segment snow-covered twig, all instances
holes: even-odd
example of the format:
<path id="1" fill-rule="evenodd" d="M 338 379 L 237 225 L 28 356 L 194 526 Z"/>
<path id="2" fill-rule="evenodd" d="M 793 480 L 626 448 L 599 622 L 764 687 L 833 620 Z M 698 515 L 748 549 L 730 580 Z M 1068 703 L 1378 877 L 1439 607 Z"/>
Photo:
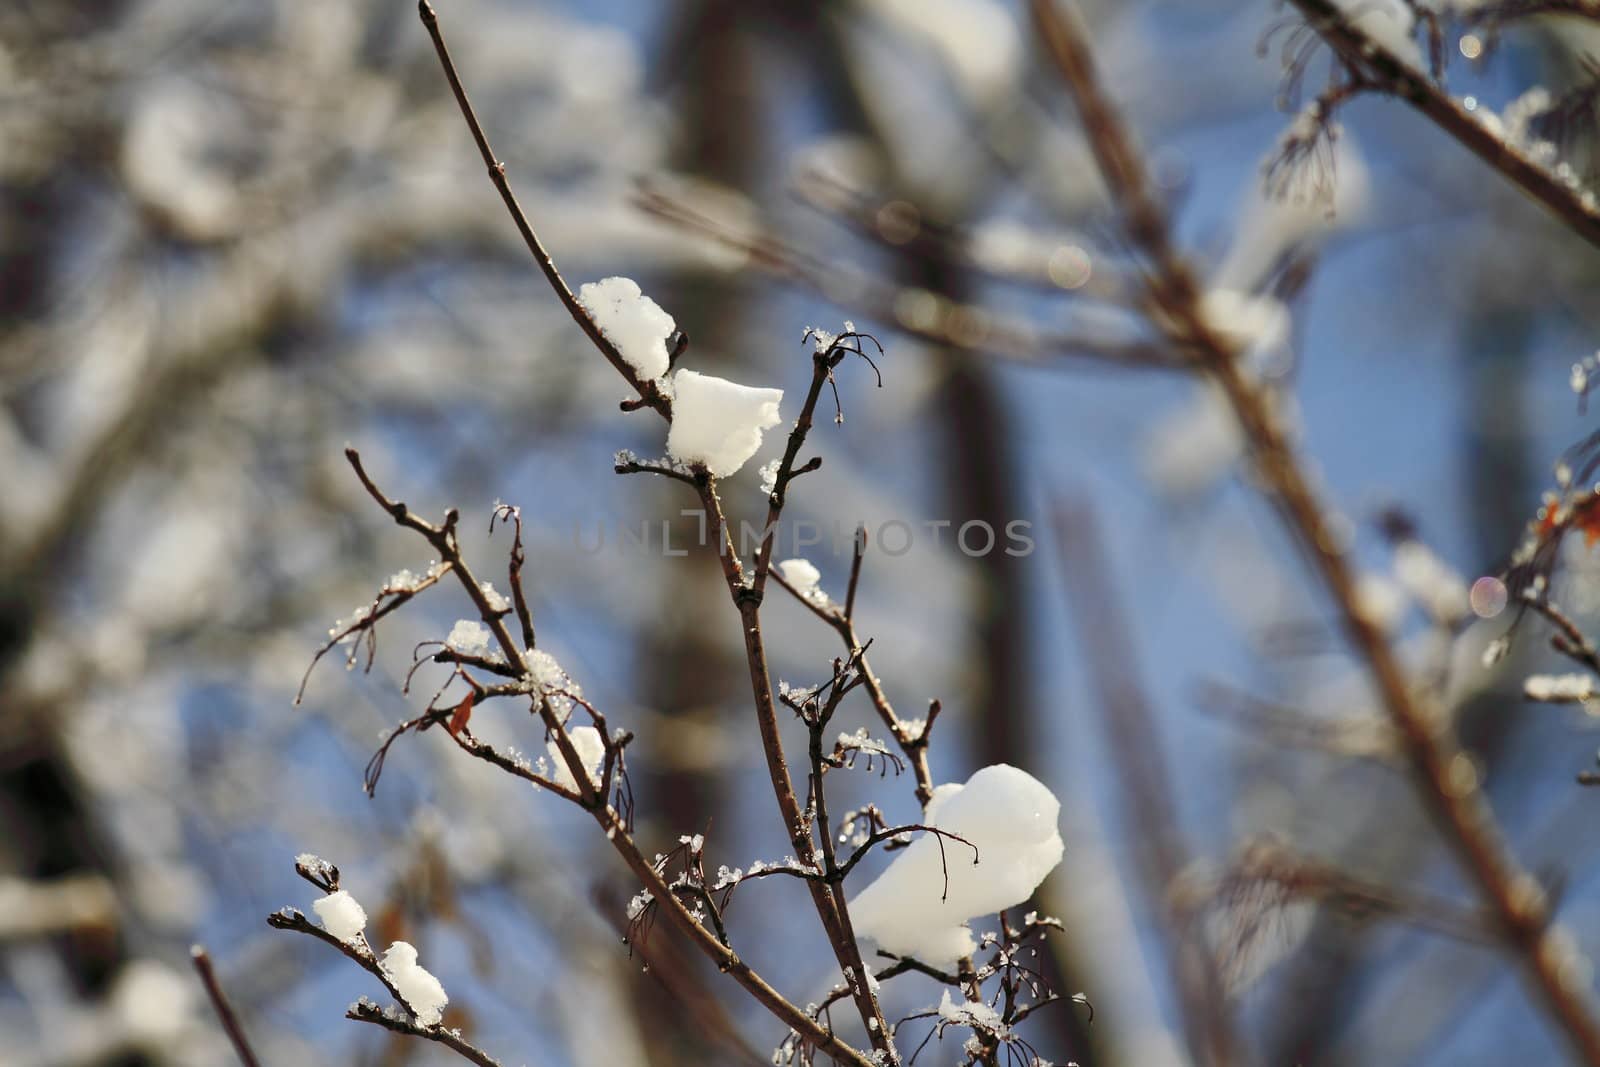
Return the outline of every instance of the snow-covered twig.
<path id="1" fill-rule="evenodd" d="M 1573 232 L 1593 245 L 1600 246 L 1600 201 L 1540 162 L 1481 120 L 1422 71 L 1374 42 L 1348 15 L 1347 8 L 1360 7 L 1335 0 L 1290 0 L 1338 57 L 1362 81 L 1411 105 L 1481 160 L 1547 208 Z"/>
<path id="2" fill-rule="evenodd" d="M 513 540 L 508 563 L 508 583 L 512 596 L 512 606 L 522 631 L 523 645 L 528 648 L 536 647 L 536 634 L 521 577 L 526 558 L 523 542 L 523 531 L 521 509 L 515 506 L 501 503 L 491 513 L 489 532 L 491 537 L 497 523 L 511 525 Z"/>
<path id="3" fill-rule="evenodd" d="M 643 377 L 604 332 L 567 284 L 522 209 L 508 181 L 504 165 L 495 154 L 472 106 L 444 40 L 437 16 L 429 0 L 420 0 L 419 13 L 432 42 L 444 73 L 493 183 L 530 252 L 561 302 L 592 343 L 634 389 L 643 405 L 650 407 L 664 418 L 671 419 L 671 401 L 661 390 L 656 380 Z"/>
<path id="4" fill-rule="evenodd" d="M 330 629 L 328 640 L 316 651 L 304 673 L 294 701 L 296 705 L 301 703 L 309 679 L 318 662 L 331 650 L 341 643 L 353 640 L 346 662 L 347 670 L 355 665 L 358 649 L 363 643 L 366 648 L 365 669 L 370 671 L 376 652 L 376 625 L 378 621 L 402 607 L 420 593 L 438 582 L 447 571 L 448 566 L 432 565 L 419 579 L 406 570 L 390 579 L 369 604 L 357 609 L 350 621 L 342 620 Z"/>
<path id="5" fill-rule="evenodd" d="M 570 787 L 538 773 L 529 764 L 478 742 L 466 728 L 448 731 L 459 747 L 541 787 L 578 803 L 596 820 L 605 836 L 670 921 L 763 1006 L 837 1060 L 859 1067 L 872 1067 L 869 1061 L 860 1053 L 817 1024 L 749 967 L 716 933 L 697 920 L 632 840 L 628 813 L 607 802 L 608 776 L 613 773 L 612 756 L 622 739 L 603 738 L 607 756 L 604 769 L 590 767 L 577 749 L 570 731 L 553 706 L 550 692 L 541 690 L 529 694 L 533 712 L 542 720 L 556 754 L 571 781 Z M 451 567 L 505 660 L 524 677 L 537 678 L 532 650 L 519 646 L 505 624 L 505 612 L 492 602 L 461 553 L 455 534 L 460 518 L 453 508 L 439 525 L 416 515 L 404 502 L 391 498 L 371 479 L 354 448 L 345 453 L 367 494 L 400 525 L 424 537 Z M 448 724 L 453 708 L 431 708 L 411 724 L 416 730 L 433 723 Z M 286 916 L 272 924 L 287 929 L 301 928 Z M 324 940 L 331 935 L 298 919 Z M 597 715 L 592 707 L 575 698 L 574 703 Z"/>
<path id="6" fill-rule="evenodd" d="M 372 951 L 363 937 L 350 941 L 343 940 L 312 922 L 298 909 L 287 907 L 267 916 L 268 925 L 276 929 L 304 934 L 331 946 L 377 979 L 398 1003 L 409 1007 L 409 1003 L 393 975 Z M 383 1011 L 374 1005 L 374 1010 L 399 1025 L 391 1029 L 436 1041 L 482 1067 L 499 1067 L 498 1062 L 462 1038 L 458 1030 L 448 1030 L 440 1024 L 426 1025 L 414 1018 Z M 375 1021 L 364 1017 L 358 1021 Z M 355 1014 L 346 1014 L 350 1018 L 356 1018 Z"/>
<path id="7" fill-rule="evenodd" d="M 618 474 L 649 473 L 686 483 L 694 487 L 697 483 L 694 471 L 677 462 L 669 460 L 643 460 L 624 450 L 618 453 L 613 466 L 614 472 Z"/>
<path id="8" fill-rule="evenodd" d="M 849 590 L 843 611 L 830 601 L 809 596 L 777 570 L 771 573 L 772 579 L 838 634 L 844 646 L 853 658 L 860 683 L 883 724 L 899 746 L 915 777 L 917 799 L 925 806 L 932 797 L 934 788 L 927 756 L 934 724 L 942 709 L 941 701 L 931 700 L 926 718 L 919 724 L 899 717 L 866 657 L 865 646 L 854 624 L 853 599 L 867 545 L 864 531 L 858 530 L 852 562 Z"/>
<path id="9" fill-rule="evenodd" d="M 1528 609 L 1544 618 L 1556 628 L 1557 633 L 1552 636 L 1551 645 L 1557 651 L 1593 674 L 1600 681 L 1600 650 L 1577 626 L 1561 607 L 1546 596 L 1536 595 L 1524 599 Z"/>
<path id="10" fill-rule="evenodd" d="M 423 1027 L 406 1016 L 387 1010 L 367 998 L 362 998 L 347 1009 L 345 1017 L 350 1020 L 371 1023 L 398 1034 L 415 1037 L 434 1042 L 455 1052 L 468 1061 L 483 1067 L 501 1067 L 500 1062 L 464 1040 L 459 1031 L 437 1027 Z"/>
<path id="11" fill-rule="evenodd" d="M 1365 612 L 1358 593 L 1358 572 L 1298 456 L 1282 416 L 1265 386 L 1251 379 L 1236 351 L 1216 334 L 1200 312 L 1200 290 L 1191 268 L 1175 245 L 1144 162 L 1105 91 L 1079 20 L 1054 0 L 1030 0 L 1040 39 L 1076 102 L 1094 155 L 1131 241 L 1149 263 L 1151 297 L 1172 342 L 1196 352 L 1208 374 L 1224 392 L 1250 446 L 1258 476 L 1276 504 L 1287 529 L 1303 547 L 1340 616 L 1346 637 L 1365 665 L 1382 703 L 1401 736 L 1417 789 L 1530 974 L 1548 1012 L 1586 1062 L 1600 1067 L 1600 1021 L 1589 992 L 1569 981 L 1550 945 L 1557 932 L 1545 896 L 1512 856 L 1482 790 L 1455 771 L 1467 758 L 1432 694 L 1417 693 L 1382 629 Z M 1418 106 L 1449 115 L 1462 140 L 1491 150 L 1484 158 L 1508 160 L 1509 170 L 1589 239 L 1600 244 L 1600 214 L 1584 210 L 1563 186 L 1486 134 L 1423 79 L 1380 50 L 1372 62 L 1381 74 L 1403 79 Z M 1330 0 L 1292 0 L 1320 27 L 1359 50 L 1365 38 L 1351 29 Z"/>

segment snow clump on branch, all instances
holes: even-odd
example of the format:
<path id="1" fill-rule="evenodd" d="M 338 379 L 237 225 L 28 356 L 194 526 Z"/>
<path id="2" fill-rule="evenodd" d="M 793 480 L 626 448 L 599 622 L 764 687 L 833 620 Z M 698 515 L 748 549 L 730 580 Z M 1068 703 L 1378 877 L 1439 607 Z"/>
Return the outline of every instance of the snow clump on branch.
<path id="1" fill-rule="evenodd" d="M 1049 789 L 1026 772 L 998 763 L 975 772 L 965 785 L 948 783 L 937 788 L 924 813 L 924 823 L 970 842 L 979 851 L 976 864 L 970 847 L 950 838 L 927 833 L 911 844 L 883 873 L 850 901 L 849 909 L 856 932 L 875 941 L 881 949 L 935 966 L 948 966 L 977 947 L 966 922 L 1024 902 L 1062 858 L 1064 846 L 1058 830 L 1059 801 Z"/>
<path id="2" fill-rule="evenodd" d="M 657 379 L 667 373 L 671 361 L 666 340 L 677 330 L 674 318 L 647 296 L 633 280 L 623 277 L 609 277 L 600 281 L 582 284 L 577 295 L 578 300 L 628 364 L 644 379 Z"/>
<path id="3" fill-rule="evenodd" d="M 389 946 L 382 959 L 382 968 L 420 1025 L 428 1027 L 437 1026 L 442 1016 L 442 1010 L 449 998 L 437 978 L 417 964 L 418 954 L 413 945 L 403 941 L 396 941 Z"/>
<path id="4" fill-rule="evenodd" d="M 826 594 L 820 589 L 821 574 L 815 566 L 804 558 L 793 558 L 778 562 L 779 569 L 785 581 L 792 585 L 799 594 L 812 601 L 820 603 L 827 600 Z"/>
<path id="5" fill-rule="evenodd" d="M 1349 24 L 1401 63 L 1419 70 L 1426 68 L 1421 50 L 1414 37 L 1415 17 L 1410 7 L 1402 0 L 1335 0 L 1335 5 L 1342 10 Z"/>
<path id="6" fill-rule="evenodd" d="M 342 942 L 351 943 L 364 932 L 367 921 L 366 912 L 359 902 L 347 891 L 340 889 L 314 901 L 312 907 L 327 932 Z"/>
<path id="7" fill-rule="evenodd" d="M 491 637 L 490 631 L 481 623 L 474 620 L 461 619 L 456 621 L 445 641 L 445 645 L 449 650 L 466 655 L 483 656 L 489 652 Z"/>
<path id="8" fill-rule="evenodd" d="M 735 473 L 760 449 L 763 432 L 780 422 L 779 407 L 783 393 L 780 389 L 748 387 L 729 380 L 682 369 L 673 375 L 673 416 L 666 449 L 674 458 L 687 463 L 702 463 L 713 476 L 726 477 Z"/>

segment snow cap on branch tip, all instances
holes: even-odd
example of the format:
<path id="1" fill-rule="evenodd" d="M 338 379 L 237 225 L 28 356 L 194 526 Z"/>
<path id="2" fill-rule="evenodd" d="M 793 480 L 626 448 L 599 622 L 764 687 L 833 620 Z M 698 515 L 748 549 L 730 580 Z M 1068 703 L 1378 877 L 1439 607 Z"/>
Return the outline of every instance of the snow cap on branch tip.
<path id="1" fill-rule="evenodd" d="M 966 922 L 1023 903 L 1061 859 L 1065 849 L 1057 827 L 1060 805 L 1054 794 L 1034 777 L 1010 765 L 998 764 L 979 769 L 965 784 L 948 783 L 937 788 L 924 811 L 924 823 L 971 843 L 972 848 L 951 836 L 924 834 L 903 851 L 884 872 L 849 902 L 855 932 L 895 955 L 908 955 L 934 966 L 948 966 L 977 947 Z"/>
<path id="2" fill-rule="evenodd" d="M 687 463 L 702 463 L 713 476 L 725 477 L 736 473 L 761 447 L 763 432 L 780 422 L 779 406 L 784 392 L 779 389 L 749 387 L 721 378 L 689 370 L 678 370 L 670 379 L 673 392 L 673 417 L 666 448 L 674 458 Z"/>
<path id="3" fill-rule="evenodd" d="M 582 285 L 577 295 L 578 300 L 626 362 L 644 379 L 656 379 L 666 374 L 671 363 L 667 341 L 676 329 L 675 319 L 647 296 L 633 280 L 615 276 Z"/>

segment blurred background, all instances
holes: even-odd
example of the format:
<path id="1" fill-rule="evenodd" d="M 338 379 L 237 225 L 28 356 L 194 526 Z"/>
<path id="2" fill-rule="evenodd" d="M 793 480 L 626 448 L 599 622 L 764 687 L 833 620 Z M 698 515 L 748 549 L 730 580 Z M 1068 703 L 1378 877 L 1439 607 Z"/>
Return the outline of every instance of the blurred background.
<path id="1" fill-rule="evenodd" d="M 360 782 L 381 735 L 421 706 L 399 692 L 414 644 L 441 638 L 470 605 L 442 586 L 384 624 L 370 674 L 325 661 L 296 708 L 294 690 L 329 626 L 428 554 L 366 499 L 341 456 L 354 443 L 382 485 L 430 515 L 457 505 L 481 570 L 501 574 L 507 540 L 483 537 L 496 500 L 523 507 L 540 639 L 636 744 L 630 753 L 645 851 L 706 831 L 708 862 L 740 866 L 786 853 L 750 716 L 738 627 L 713 559 L 619 545 L 618 532 L 667 519 L 692 537 L 683 487 L 611 474 L 613 452 L 662 453 L 657 422 L 617 410 L 624 388 L 553 299 L 493 195 L 410 3 L 17 0 L 0 11 L 0 1064 L 27 1066 L 225 1064 L 231 1055 L 188 965 L 189 944 L 204 941 L 266 1063 L 437 1064 L 450 1053 L 342 1020 L 346 1004 L 382 990 L 326 948 L 266 928 L 266 913 L 316 896 L 291 870 L 301 850 L 333 860 L 383 936 L 409 938 L 452 996 L 448 1018 L 506 1063 L 667 1065 L 766 1061 L 782 1027 L 664 936 L 648 974 L 619 942 L 627 876 L 582 814 L 467 759 L 435 732 L 396 745 L 373 800 Z M 1226 408 L 1166 359 L 1133 306 L 1138 280 L 1062 89 L 1019 5 L 1002 0 L 676 0 L 661 4 L 444 1 L 439 12 L 464 78 L 524 205 L 570 281 L 633 276 L 691 336 L 688 365 L 799 395 L 810 369 L 803 328 L 854 322 L 884 342 L 882 389 L 863 365 L 841 369 L 843 419 L 812 434 L 824 469 L 795 484 L 790 515 L 831 529 L 903 521 L 919 532 L 909 552 L 868 554 L 857 615 L 901 714 L 942 699 L 934 778 L 957 781 L 991 761 L 1020 764 L 1061 796 L 1067 855 L 1038 900 L 1067 924 L 1047 966 L 1061 990 L 1091 1000 L 1036 1015 L 1028 1036 L 1046 1057 L 1090 1066 L 1206 1063 L 1325 1064 L 1557 1063 L 1566 1053 L 1508 961 L 1472 932 L 1474 900 L 1423 814 L 1316 588 L 1247 476 Z M 1303 446 L 1375 577 L 1393 567 L 1379 521 L 1398 512 L 1465 581 L 1502 567 L 1564 447 L 1589 432 L 1566 377 L 1596 343 L 1595 253 L 1400 103 L 1365 99 L 1344 112 L 1342 136 L 1268 197 L 1261 172 L 1290 122 L 1278 50 L 1293 15 L 1268 2 L 1080 3 L 1106 81 L 1149 151 L 1185 244 L 1215 286 L 1271 298 L 1260 372 L 1293 385 Z M 1550 884 L 1582 949 L 1600 949 L 1596 797 L 1573 784 L 1597 745 L 1583 710 L 1523 705 L 1520 679 L 1547 659 L 1526 627 L 1507 662 L 1485 669 L 1481 653 L 1506 619 L 1447 626 L 1400 600 L 1394 637 L 1443 690 L 1520 858 Z M 777 879 L 744 888 L 729 915 L 735 948 L 798 1003 L 821 999 L 835 976 L 801 892 Z M 1500 109 L 1532 86 L 1573 87 L 1600 42 L 1557 22 L 1511 26 L 1475 63 L 1448 33 L 1450 89 Z M 825 678 L 835 637 L 781 596 L 766 609 L 776 676 L 800 685 Z M 929 522 L 1029 523 L 1033 552 L 971 556 L 924 535 Z M 1264 856 L 1300 876 L 1324 868 L 1397 890 L 1389 908 L 1285 888 L 1259 872 Z M 836 809 L 873 800 L 903 819 L 916 814 L 909 780 L 838 774 Z M 1568 608 L 1593 623 L 1600 587 L 1580 543 L 1557 576 Z M 537 726 L 507 705 L 473 717 L 484 737 L 542 752 Z M 758 467 L 780 448 L 768 445 L 722 492 L 734 515 L 759 521 Z M 938 988 L 911 975 L 886 988 L 892 1017 L 937 1003 Z M 850 560 L 829 541 L 807 553 L 839 596 Z"/>

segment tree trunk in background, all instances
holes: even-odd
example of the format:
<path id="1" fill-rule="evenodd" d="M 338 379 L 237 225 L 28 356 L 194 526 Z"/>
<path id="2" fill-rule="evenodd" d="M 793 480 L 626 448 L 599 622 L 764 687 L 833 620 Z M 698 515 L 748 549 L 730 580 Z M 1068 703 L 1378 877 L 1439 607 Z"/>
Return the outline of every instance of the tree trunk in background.
<path id="1" fill-rule="evenodd" d="M 113 879 L 114 862 L 97 827 L 98 820 L 57 734 L 59 726 L 72 714 L 70 709 L 32 707 L 15 682 L 15 669 L 31 644 L 42 598 L 50 593 L 41 583 L 45 576 L 36 559 L 22 570 L 0 550 L 0 730 L 7 735 L 0 747 L 0 869 L 30 879 L 51 879 L 70 874 L 95 873 Z M 59 249 L 58 220 L 72 216 L 65 203 L 72 194 L 60 170 L 29 183 L 7 187 L 0 212 L 0 335 L 14 335 L 51 313 L 58 282 L 52 255 Z M 82 1000 L 99 1001 L 128 956 L 121 937 L 113 933 L 55 938 L 63 964 Z M 41 8 L 34 29 L 44 35 L 85 32 L 88 26 L 72 26 L 71 8 L 50 7 L 49 18 L 63 25 L 49 26 Z M 142 1055 L 125 1054 L 106 1067 L 138 1067 L 151 1062 Z M 102 146 L 98 140 L 87 140 L 78 151 L 91 158 Z M 15 410 L 24 415 L 31 406 L 22 402 Z M 16 395 L 0 397 L 0 404 L 16 401 Z M 22 425 L 24 434 L 39 429 Z M 108 22 L 116 12 L 105 11 Z"/>
<path id="2" fill-rule="evenodd" d="M 657 840 L 711 830 L 719 847 L 731 843 L 739 827 L 709 825 L 713 813 L 738 811 L 739 762 L 708 770 L 699 761 L 705 731 L 718 731 L 735 748 L 747 720 L 728 721 L 728 708 L 745 708 L 750 700 L 743 657 L 729 653 L 738 624 L 714 549 L 695 547 L 688 557 L 656 560 L 658 618 L 640 627 L 638 697 L 670 726 L 640 732 L 643 751 L 633 771 L 643 817 L 652 822 Z M 675 168 L 751 193 L 767 151 L 764 90 L 769 83 L 758 75 L 757 45 L 740 24 L 761 14 L 749 4 L 728 0 L 692 0 L 679 6 L 665 44 L 669 59 L 656 81 L 678 98 L 685 123 L 673 152 Z M 664 279 L 658 300 L 690 335 L 690 357 L 698 368 L 709 369 L 722 354 L 736 351 L 745 326 L 738 302 L 726 299 L 723 285 L 707 286 L 702 277 L 689 274 Z M 684 1067 L 728 1058 L 649 974 L 630 984 L 643 1032 L 670 1038 L 649 1042 L 649 1053 L 656 1067 Z M 668 517 L 674 546 L 697 545 L 699 521 L 677 514 L 695 503 L 679 483 L 639 478 L 645 513 Z M 707 973 L 701 954 L 660 923 L 651 937 L 655 952 L 672 951 L 675 967 L 692 970 L 715 990 L 719 979 Z"/>

